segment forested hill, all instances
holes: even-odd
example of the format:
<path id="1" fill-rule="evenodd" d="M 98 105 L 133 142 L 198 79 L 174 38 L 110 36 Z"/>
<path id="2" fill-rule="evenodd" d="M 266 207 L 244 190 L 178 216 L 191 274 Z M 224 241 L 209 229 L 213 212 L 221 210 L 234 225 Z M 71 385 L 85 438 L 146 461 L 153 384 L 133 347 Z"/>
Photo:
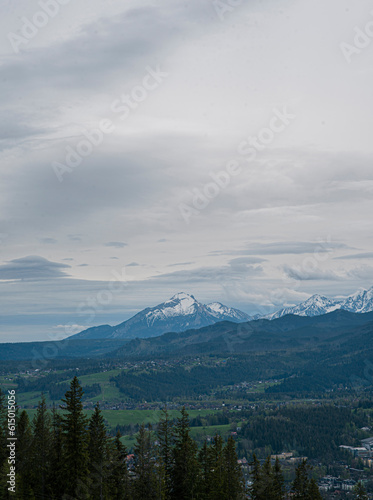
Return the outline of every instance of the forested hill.
<path id="1" fill-rule="evenodd" d="M 359 314 L 339 310 L 322 316 L 312 317 L 303 317 L 292 315 L 282 317 L 271 321 L 263 319 L 239 324 L 223 322 L 196 330 L 190 330 L 180 333 L 168 333 L 161 336 L 149 339 L 134 339 L 110 355 L 119 357 L 144 356 L 146 357 L 167 354 L 179 355 L 256 352 L 298 349 L 325 345 L 329 348 L 337 347 L 350 342 L 357 343 L 368 332 L 373 332 L 373 313 Z"/>
<path id="2" fill-rule="evenodd" d="M 225 321 L 201 328 L 178 332 L 170 332 L 154 338 L 129 340 L 117 339 L 101 339 L 79 340 L 69 338 L 58 342 L 40 342 L 5 344 L 0 344 L 0 360 L 19 360 L 53 358 L 101 357 L 105 356 L 118 358 L 159 356 L 168 355 L 176 356 L 200 354 L 243 353 L 309 349 L 315 347 L 333 349 L 348 345 L 353 351 L 358 344 L 369 348 L 373 329 L 373 313 L 360 314 L 339 310 L 325 315 L 313 317 L 305 317 L 290 315 L 273 320 L 261 319 L 244 323 Z"/>

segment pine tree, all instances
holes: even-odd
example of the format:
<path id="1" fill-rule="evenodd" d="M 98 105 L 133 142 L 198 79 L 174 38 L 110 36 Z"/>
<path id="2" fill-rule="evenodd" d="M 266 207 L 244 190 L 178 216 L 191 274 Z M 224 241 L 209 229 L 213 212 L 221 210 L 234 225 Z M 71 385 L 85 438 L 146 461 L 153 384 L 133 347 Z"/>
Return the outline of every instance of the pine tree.
<path id="1" fill-rule="evenodd" d="M 368 496 L 365 488 L 363 484 L 359 481 L 356 485 L 354 489 L 355 499 L 358 500 L 368 500 L 369 497 Z"/>
<path id="2" fill-rule="evenodd" d="M 155 469 L 155 458 L 152 443 L 151 431 L 146 429 L 144 423 L 140 427 L 134 451 L 135 451 L 134 468 L 135 477 L 133 483 L 133 500 L 157 500 L 157 490 L 158 488 L 157 477 Z"/>
<path id="3" fill-rule="evenodd" d="M 314 478 L 311 478 L 309 483 L 308 490 L 308 496 L 309 500 L 322 500 L 322 496 L 320 492 L 319 488 Z"/>
<path id="4" fill-rule="evenodd" d="M 93 497 L 98 500 L 103 500 L 105 491 L 106 480 L 108 475 L 109 466 L 108 461 L 108 438 L 103 416 L 98 402 L 89 421 L 88 434 L 88 452 L 89 458 L 88 465 L 90 477 L 90 492 Z"/>
<path id="5" fill-rule="evenodd" d="M 51 441 L 50 460 L 50 468 L 48 478 L 48 484 L 50 485 L 51 495 L 52 499 L 60 499 L 63 495 L 65 483 L 64 478 L 64 466 L 65 468 L 63 453 L 63 442 L 62 419 L 53 405 L 52 416 Z"/>
<path id="6" fill-rule="evenodd" d="M 87 478 L 88 476 L 88 459 L 87 446 L 88 442 L 87 435 L 87 419 L 84 414 L 82 402 L 83 392 L 82 388 L 76 375 L 70 385 L 70 390 L 66 391 L 65 398 L 61 401 L 65 404 L 60 407 L 65 411 L 62 415 L 62 427 L 64 439 L 64 455 L 65 469 L 64 473 L 66 486 L 66 494 L 72 497 L 81 500 L 88 498 Z"/>
<path id="7" fill-rule="evenodd" d="M 19 416 L 17 424 L 17 432 L 16 430 L 17 440 L 16 448 L 17 454 L 16 466 L 17 480 L 17 491 L 21 498 L 28 498 L 32 493 L 32 487 L 34 475 L 32 462 L 30 458 L 32 451 L 32 432 L 27 412 L 24 409 Z"/>
<path id="8" fill-rule="evenodd" d="M 169 415 L 168 410 L 166 405 L 162 410 L 162 415 L 158 427 L 157 434 L 160 445 L 160 449 L 159 453 L 163 464 L 165 476 L 166 499 L 170 498 L 171 492 L 171 484 L 172 462 L 173 459 L 172 454 L 173 430 L 173 423 Z"/>
<path id="9" fill-rule="evenodd" d="M 315 480 L 309 478 L 309 474 L 312 468 L 308 465 L 307 460 L 303 460 L 296 469 L 296 476 L 292 484 L 293 499 L 298 500 L 317 500 L 322 499 L 319 489 Z"/>
<path id="10" fill-rule="evenodd" d="M 120 440 L 121 436 L 119 430 L 112 445 L 111 456 L 111 473 L 109 477 L 109 486 L 110 498 L 113 500 L 130 500 L 131 496 L 127 463 L 127 450 Z"/>
<path id="11" fill-rule="evenodd" d="M 199 466 L 197 458 L 197 445 L 190 436 L 189 419 L 188 414 L 183 406 L 175 431 L 175 445 L 173 449 L 172 489 L 172 500 L 194 500 L 197 496 L 197 488 L 199 476 Z"/>
<path id="12" fill-rule="evenodd" d="M 251 477 L 252 483 L 249 489 L 250 494 L 252 500 L 263 500 L 263 493 L 262 472 L 260 463 L 255 454 L 253 454 L 253 461 L 249 464 L 252 468 Z"/>
<path id="13" fill-rule="evenodd" d="M 42 497 L 47 497 L 47 478 L 50 462 L 49 464 L 51 449 L 51 421 L 48 412 L 44 394 L 38 405 L 36 415 L 33 421 L 32 459 L 34 475 L 34 490 L 36 494 Z"/>
<path id="14" fill-rule="evenodd" d="M 279 459 L 276 456 L 276 459 L 273 474 L 274 472 L 274 500 L 283 500 L 285 497 L 285 487 L 284 480 Z"/>
<path id="15" fill-rule="evenodd" d="M 209 499 L 211 493 L 213 485 L 213 469 L 211 451 L 207 444 L 206 439 L 198 455 L 198 461 L 200 465 L 200 471 L 198 491 L 199 493 L 199 497 L 203 499 Z"/>
<path id="16" fill-rule="evenodd" d="M 209 451 L 211 456 L 211 465 L 212 469 L 211 474 L 212 483 L 211 492 L 209 498 L 212 500 L 218 500 L 224 497 L 224 472 L 223 449 L 223 441 L 220 435 L 216 435 L 213 439 L 213 441 Z"/>
<path id="17" fill-rule="evenodd" d="M 241 468 L 238 463 L 238 459 L 236 451 L 235 440 L 231 437 L 229 437 L 223 451 L 223 462 L 224 466 L 223 477 L 223 498 L 227 500 L 240 500 L 245 498 L 245 487 Z"/>
<path id="18" fill-rule="evenodd" d="M 293 496 L 294 500 L 303 500 L 308 499 L 309 479 L 308 477 L 309 467 L 306 460 L 302 460 L 296 469 L 296 476 L 292 484 L 292 488 Z"/>

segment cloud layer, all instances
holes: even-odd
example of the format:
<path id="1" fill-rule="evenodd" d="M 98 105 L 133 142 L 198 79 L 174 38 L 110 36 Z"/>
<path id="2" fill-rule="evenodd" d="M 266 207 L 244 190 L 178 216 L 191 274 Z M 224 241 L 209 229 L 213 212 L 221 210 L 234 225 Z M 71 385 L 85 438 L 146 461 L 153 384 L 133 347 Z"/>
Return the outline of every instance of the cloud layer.
<path id="1" fill-rule="evenodd" d="M 15 53 L 9 39 L 9 33 L 22 34 L 24 16 L 31 20 L 40 7 L 35 3 L 22 0 L 4 5 L 0 27 L 5 35 L 0 42 L 1 71 L 0 94 L 2 117 L 0 128 L 0 153 L 2 180 L 0 187 L 0 241 L 3 249 L 0 265 L 0 297 L 4 310 L 0 339 L 43 339 L 62 325 L 87 325 L 119 322 L 144 307 L 161 302 L 182 289 L 204 301 L 219 300 L 254 314 L 299 301 L 316 292 L 332 295 L 353 293 L 356 288 L 373 285 L 371 225 L 373 178 L 371 91 L 373 75 L 369 47 L 347 62 L 341 50 L 341 42 L 353 43 L 354 29 L 371 21 L 369 0 L 353 5 L 348 0 L 263 2 L 256 0 L 219 12 L 210 0 L 198 2 L 93 0 L 86 5 L 70 2 Z M 82 312 L 125 267 L 126 286 L 115 293 L 109 304 L 97 306 L 94 316 Z M 274 118 L 284 108 L 295 117 L 280 131 L 273 133 Z M 97 142 L 97 130 L 104 120 L 111 123 L 111 131 Z M 68 166 L 61 182 L 52 167 L 54 161 Z M 168 74 L 149 87 L 149 71 Z M 192 210 L 188 225 L 179 210 L 182 203 Z M 245 156 L 238 145 L 251 143 L 255 155 Z M 126 117 L 115 111 L 115 101 L 126 107 Z M 89 153 L 78 158 L 90 136 Z M 233 164 L 239 170 L 234 174 L 227 174 Z"/>

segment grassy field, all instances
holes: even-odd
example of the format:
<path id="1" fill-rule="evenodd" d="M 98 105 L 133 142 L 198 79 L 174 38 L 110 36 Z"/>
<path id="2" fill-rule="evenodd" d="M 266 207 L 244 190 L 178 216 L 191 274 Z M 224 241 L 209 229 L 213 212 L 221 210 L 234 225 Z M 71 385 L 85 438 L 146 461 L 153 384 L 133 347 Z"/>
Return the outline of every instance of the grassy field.
<path id="1" fill-rule="evenodd" d="M 161 412 L 158 410 L 102 410 L 102 413 L 109 428 L 113 429 L 118 425 L 134 425 L 143 423 L 147 424 L 149 423 L 154 424 L 158 422 L 161 416 Z M 190 410 L 188 413 L 191 419 L 197 416 L 205 416 L 210 414 L 218 413 L 213 410 Z M 28 409 L 26 410 L 31 420 L 36 413 L 37 409 Z M 170 410 L 169 413 L 173 418 L 177 418 L 180 414 L 178 410 Z M 86 410 L 85 412 L 88 417 L 92 415 L 93 410 Z"/>

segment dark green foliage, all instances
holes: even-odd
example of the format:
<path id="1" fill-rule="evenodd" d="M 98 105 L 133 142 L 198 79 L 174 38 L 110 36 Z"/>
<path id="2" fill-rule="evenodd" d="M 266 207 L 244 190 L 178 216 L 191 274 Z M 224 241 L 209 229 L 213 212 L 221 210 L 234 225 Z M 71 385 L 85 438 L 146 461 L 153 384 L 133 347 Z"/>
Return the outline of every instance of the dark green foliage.
<path id="1" fill-rule="evenodd" d="M 103 500 L 107 486 L 107 481 L 109 474 L 108 438 L 103 417 L 98 403 L 97 403 L 89 422 L 88 433 L 88 462 L 90 489 L 91 494 L 98 500 Z"/>
<path id="2" fill-rule="evenodd" d="M 48 481 L 51 492 L 51 497 L 54 499 L 59 499 L 62 495 L 65 487 L 64 474 L 64 468 L 65 466 L 63 452 L 63 443 L 64 439 L 62 427 L 62 420 L 55 407 L 53 407 L 52 414 L 51 443 L 50 465 Z"/>
<path id="3" fill-rule="evenodd" d="M 51 420 L 47 408 L 44 395 L 38 405 L 37 412 L 33 422 L 32 460 L 33 465 L 34 485 L 34 490 L 36 494 L 42 497 L 47 496 L 47 478 L 50 467 L 51 449 Z"/>
<path id="4" fill-rule="evenodd" d="M 33 437 L 28 415 L 27 415 L 26 411 L 22 411 L 19 417 L 17 425 L 17 454 L 16 469 L 18 480 L 18 484 L 17 489 L 20 494 L 26 498 L 33 482 L 34 473 L 33 469 L 32 452 Z"/>
<path id="5" fill-rule="evenodd" d="M 285 485 L 283 476 L 280 463 L 278 458 L 276 457 L 275 465 L 273 469 L 273 478 L 274 500 L 281 500 L 284 498 L 285 492 Z"/>
<path id="6" fill-rule="evenodd" d="M 268 457 L 262 467 L 254 453 L 252 464 L 252 475 L 251 473 L 252 485 L 250 488 L 250 492 L 252 500 L 283 500 L 285 496 L 284 480 L 282 474 L 280 465 L 277 459 L 273 468 L 270 457 Z"/>
<path id="7" fill-rule="evenodd" d="M 241 468 L 238 463 L 236 451 L 236 446 L 233 438 L 229 437 L 226 445 L 223 451 L 223 488 L 222 490 L 223 494 L 222 498 L 229 500 L 240 500 L 244 498 L 244 485 Z"/>
<path id="8" fill-rule="evenodd" d="M 175 433 L 175 444 L 173 450 L 172 488 L 172 499 L 177 500 L 188 500 L 196 498 L 197 494 L 197 486 L 199 481 L 200 467 L 197 458 L 197 445 L 190 435 L 189 417 L 184 407 L 181 411 L 181 415 L 177 422 Z"/>
<path id="9" fill-rule="evenodd" d="M 127 451 L 125 447 L 121 442 L 120 437 L 120 433 L 118 432 L 113 443 L 112 442 L 110 467 L 111 473 L 109 477 L 109 497 L 113 500 L 131 500 L 130 491 L 129 476 L 127 464 Z"/>
<path id="10" fill-rule="evenodd" d="M 270 452 L 276 454 L 286 451 L 296 450 L 301 456 L 320 459 L 326 462 L 330 462 L 342 455 L 338 445 L 347 444 L 355 445 L 350 440 L 348 429 L 352 423 L 358 427 L 365 425 L 365 420 L 360 416 L 352 413 L 350 409 L 327 405 L 311 407 L 307 405 L 283 408 L 269 412 L 263 412 L 250 419 L 250 425 L 243 426 L 242 435 L 252 443 L 252 450 L 245 451 L 264 451 L 266 447 L 270 447 Z M 263 453 L 268 454 L 268 450 Z"/>
<path id="11" fill-rule="evenodd" d="M 369 497 L 368 496 L 365 488 L 363 484 L 359 481 L 356 485 L 354 489 L 355 499 L 358 500 L 368 500 Z"/>
<path id="12" fill-rule="evenodd" d="M 88 497 L 86 480 L 88 476 L 88 458 L 87 447 L 88 443 L 87 420 L 83 412 L 82 400 L 83 392 L 76 375 L 70 385 L 70 390 L 67 391 L 65 397 L 62 401 L 65 404 L 61 407 L 64 411 L 61 422 L 62 424 L 65 468 L 64 475 L 67 485 L 67 493 L 72 497 L 76 496 L 82 500 Z"/>
<path id="13" fill-rule="evenodd" d="M 135 447 L 134 479 L 133 484 L 133 500 L 157 500 L 158 487 L 157 466 L 155 460 L 154 445 L 150 429 L 146 429 L 144 424 L 141 424 Z"/>
<path id="14" fill-rule="evenodd" d="M 172 449 L 173 441 L 173 422 L 170 418 L 167 407 L 166 405 L 162 410 L 162 415 L 160 421 L 158 425 L 158 429 L 157 434 L 159 442 L 159 452 L 162 463 L 164 469 L 165 479 L 165 497 L 166 499 L 170 498 L 172 487 L 171 482 L 171 478 L 173 463 Z"/>
<path id="15" fill-rule="evenodd" d="M 184 407 L 175 425 L 164 408 L 156 435 L 150 427 L 140 426 L 135 447 L 133 463 L 128 464 L 126 450 L 118 433 L 114 439 L 108 436 L 102 414 L 98 403 L 89 421 L 84 417 L 82 402 L 83 392 L 78 379 L 74 377 L 66 394 L 61 407 L 64 412 L 58 413 L 54 407 L 51 415 L 42 396 L 31 426 L 26 411 L 21 412 L 17 420 L 17 460 L 16 464 L 17 490 L 16 496 L 10 496 L 6 483 L 8 463 L 6 455 L 1 468 L 0 499 L 33 500 L 39 499 L 58 500 L 240 500 L 245 499 L 241 469 L 238 463 L 234 440 L 230 437 L 226 445 L 218 434 L 209 445 L 205 444 L 199 454 L 196 442 L 191 438 L 188 414 Z"/>
<path id="16" fill-rule="evenodd" d="M 294 500 L 323 500 L 315 481 L 309 478 L 309 474 L 311 469 L 306 460 L 302 460 L 296 469 L 296 476 L 292 484 L 292 491 Z"/>

